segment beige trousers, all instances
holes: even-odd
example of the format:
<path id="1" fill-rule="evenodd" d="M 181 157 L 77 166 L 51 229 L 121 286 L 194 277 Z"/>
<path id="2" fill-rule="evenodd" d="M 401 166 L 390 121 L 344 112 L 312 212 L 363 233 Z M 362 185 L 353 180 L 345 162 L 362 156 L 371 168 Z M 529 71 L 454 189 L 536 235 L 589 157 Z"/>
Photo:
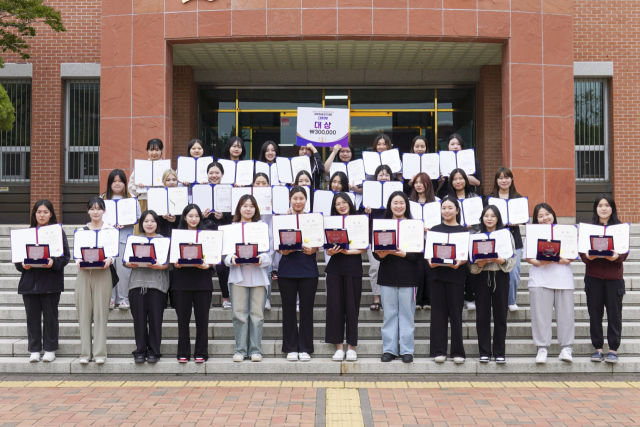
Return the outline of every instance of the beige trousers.
<path id="1" fill-rule="evenodd" d="M 94 324 L 93 331 L 93 358 L 107 358 L 106 346 L 107 332 L 107 324 L 109 313 L 109 307 L 112 290 L 112 281 L 109 268 L 104 270 L 80 270 L 77 277 L 75 293 L 76 305 L 78 316 L 81 345 L 81 351 L 80 358 L 91 359 L 92 351 L 92 320 Z"/>

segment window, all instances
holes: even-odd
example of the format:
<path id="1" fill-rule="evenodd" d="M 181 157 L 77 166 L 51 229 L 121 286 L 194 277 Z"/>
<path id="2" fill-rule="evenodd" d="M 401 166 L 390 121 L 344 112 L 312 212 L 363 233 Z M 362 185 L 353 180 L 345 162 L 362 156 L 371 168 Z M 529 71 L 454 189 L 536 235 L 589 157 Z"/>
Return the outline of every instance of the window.
<path id="1" fill-rule="evenodd" d="M 0 166 L 0 181 L 5 182 L 28 182 L 30 178 L 31 106 L 31 84 L 30 80 L 2 80 L 0 82 L 7 92 L 10 99 L 15 109 L 15 121 L 11 131 L 0 131 L 0 153 L 1 157 Z"/>
<path id="2" fill-rule="evenodd" d="M 68 80 L 66 86 L 66 183 L 94 183 L 99 181 L 100 111 L 100 80 Z"/>
<path id="3" fill-rule="evenodd" d="M 605 181 L 609 180 L 608 161 L 608 91 L 606 79 L 575 79 L 575 145 L 576 181 Z"/>

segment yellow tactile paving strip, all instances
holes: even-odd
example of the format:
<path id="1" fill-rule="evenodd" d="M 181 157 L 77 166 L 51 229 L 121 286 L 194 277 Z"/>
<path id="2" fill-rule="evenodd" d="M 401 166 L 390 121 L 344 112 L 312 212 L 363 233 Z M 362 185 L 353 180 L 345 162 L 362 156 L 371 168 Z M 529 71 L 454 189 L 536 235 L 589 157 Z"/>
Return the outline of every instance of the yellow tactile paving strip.
<path id="1" fill-rule="evenodd" d="M 355 389 L 335 388 L 328 388 L 326 391 L 326 427 L 338 427 L 347 426 L 351 427 L 360 426 L 364 427 L 364 421 L 361 408 L 359 391 Z"/>
<path id="2" fill-rule="evenodd" d="M 159 388 L 168 387 L 250 387 L 277 388 L 291 387 L 302 388 L 318 388 L 351 390 L 358 389 L 426 388 L 438 389 L 461 388 L 599 388 L 640 388 L 640 381 L 558 381 L 486 382 L 482 381 L 436 382 L 404 381 L 354 382 L 332 381 L 177 381 L 66 381 L 46 380 L 48 381 L 0 381 L 0 388 L 11 388 L 34 387 L 48 388 L 59 387 L 69 388 L 126 387 L 155 387 Z"/>

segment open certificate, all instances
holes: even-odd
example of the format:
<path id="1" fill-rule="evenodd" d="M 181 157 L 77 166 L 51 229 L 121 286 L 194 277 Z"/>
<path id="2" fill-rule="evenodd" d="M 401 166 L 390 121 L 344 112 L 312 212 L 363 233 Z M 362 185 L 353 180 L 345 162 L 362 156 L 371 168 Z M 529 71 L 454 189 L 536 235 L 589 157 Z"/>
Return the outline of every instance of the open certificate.
<path id="1" fill-rule="evenodd" d="M 349 215 L 341 216 L 328 216 L 324 217 L 324 229 L 346 229 L 349 240 L 349 249 L 369 249 L 369 219 L 368 215 Z M 326 234 L 325 236 L 325 244 L 326 242 Z"/>
<path id="2" fill-rule="evenodd" d="M 426 259 L 430 259 L 434 258 L 433 247 L 434 244 L 451 244 L 455 245 L 455 260 L 465 261 L 468 260 L 469 254 L 469 248 L 470 232 L 453 233 L 445 233 L 430 231 L 426 231 L 424 257 Z"/>
<path id="3" fill-rule="evenodd" d="M 310 214 L 288 215 L 281 215 L 272 217 L 272 223 L 274 244 L 274 248 L 279 248 L 280 243 L 279 230 L 295 229 L 300 230 L 302 237 L 302 245 L 308 247 L 322 247 L 325 239 L 324 232 L 324 226 L 323 215 L 316 213 L 308 213 Z"/>
<path id="4" fill-rule="evenodd" d="M 460 213 L 461 215 L 461 224 L 465 226 L 469 226 L 476 225 L 481 223 L 480 217 L 484 208 L 482 198 L 478 196 L 464 199 L 458 199 L 461 209 Z"/>
<path id="5" fill-rule="evenodd" d="M 86 230 L 80 229 L 75 231 L 74 236 L 74 244 L 73 255 L 74 259 L 82 259 L 82 248 L 93 248 L 100 247 L 104 248 L 104 253 L 105 257 L 117 257 L 119 254 L 119 230 L 114 228 L 110 229 L 92 230 Z"/>
<path id="6" fill-rule="evenodd" d="M 209 184 L 197 184 L 192 187 L 192 191 L 193 203 L 199 206 L 203 212 L 207 209 L 218 212 L 233 212 L 232 209 L 236 207 L 232 205 L 232 192 L 233 186 L 226 184 L 219 184 L 215 185 Z"/>
<path id="7" fill-rule="evenodd" d="M 361 158 L 347 163 L 338 162 L 334 161 L 330 169 L 330 177 L 333 177 L 334 173 L 341 171 L 347 175 L 349 183 L 361 184 L 366 178 L 364 166 L 364 162 Z"/>
<path id="8" fill-rule="evenodd" d="M 381 231 L 396 230 L 397 234 L 397 245 L 399 250 L 403 250 L 406 252 L 424 252 L 424 224 L 422 220 L 410 219 L 397 220 L 395 219 L 374 219 L 372 230 L 375 231 Z"/>
<path id="9" fill-rule="evenodd" d="M 221 264 L 222 258 L 223 232 L 218 230 L 192 230 L 174 229 L 172 231 L 169 263 L 176 263 L 180 258 L 180 243 L 198 243 L 202 245 L 203 262 L 208 265 Z"/>
<path id="10" fill-rule="evenodd" d="M 62 227 L 60 223 L 36 228 L 31 228 L 11 230 L 10 236 L 11 254 L 12 263 L 22 263 L 27 257 L 26 245 L 49 245 L 49 253 L 50 257 L 58 257 L 63 256 L 64 252 Z"/>
<path id="11" fill-rule="evenodd" d="M 438 179 L 440 176 L 440 159 L 438 153 L 427 153 L 423 154 L 407 153 L 403 153 L 403 179 L 412 179 L 417 174 L 423 172 L 427 174 L 432 179 Z"/>
<path id="12" fill-rule="evenodd" d="M 290 158 L 280 157 L 276 157 L 276 163 L 278 171 L 278 178 L 280 183 L 289 184 L 294 182 L 295 178 L 300 171 L 305 170 L 311 175 L 311 167 L 310 158 L 307 156 L 298 156 Z M 271 184 L 276 184 L 272 182 Z"/>
<path id="13" fill-rule="evenodd" d="M 124 198 L 126 199 L 104 200 L 105 204 L 105 211 L 103 215 L 103 221 L 112 226 L 118 225 L 123 226 L 136 224 L 138 220 L 137 214 L 138 210 L 138 203 L 136 198 Z"/>
<path id="14" fill-rule="evenodd" d="M 374 181 L 365 181 L 363 184 L 363 198 L 362 205 L 374 209 L 385 209 L 389 198 L 392 193 L 396 191 L 403 191 L 403 183 L 398 181 L 388 181 L 384 182 Z"/>
<path id="15" fill-rule="evenodd" d="M 400 160 L 399 149 L 392 149 L 380 152 L 362 151 L 362 159 L 364 163 L 365 174 L 373 176 L 377 167 L 381 165 L 388 165 L 391 169 L 392 173 L 399 173 L 402 169 L 402 164 Z"/>
<path id="16" fill-rule="evenodd" d="M 165 171 L 171 168 L 171 159 L 150 161 L 152 160 L 143 160 L 135 159 L 134 164 L 135 184 L 141 183 L 145 185 L 145 188 L 140 188 L 136 191 L 139 193 L 143 193 L 147 191 L 147 187 L 163 187 L 162 177 Z"/>
<path id="17" fill-rule="evenodd" d="M 596 225 L 584 223 L 579 223 L 579 234 L 578 245 L 579 253 L 583 253 L 588 254 L 591 248 L 590 236 L 613 236 L 613 251 L 619 254 L 629 253 L 630 247 L 630 224 L 628 223 L 606 226 Z"/>
<path id="18" fill-rule="evenodd" d="M 259 222 L 243 223 L 239 222 L 228 225 L 220 226 L 218 230 L 223 232 L 222 255 L 236 254 L 236 244 L 248 244 L 250 243 L 258 245 L 258 252 L 268 252 L 270 246 L 268 224 L 261 221 Z"/>
<path id="19" fill-rule="evenodd" d="M 264 162 L 255 161 L 255 174 L 260 173 L 265 173 L 269 178 L 269 185 L 278 185 L 279 181 L 278 169 L 276 164 L 268 164 Z"/>
<path id="20" fill-rule="evenodd" d="M 499 210 L 502 217 L 503 225 L 509 225 L 524 224 L 529 223 L 530 219 L 529 214 L 529 209 L 528 198 L 524 197 L 512 199 L 503 199 L 490 197 L 487 204 L 496 206 Z"/>
<path id="21" fill-rule="evenodd" d="M 172 187 L 170 188 L 149 188 L 147 198 L 147 208 L 156 212 L 157 215 L 162 216 L 166 214 L 175 215 L 182 215 L 182 213 L 188 204 L 188 187 Z"/>
<path id="22" fill-rule="evenodd" d="M 482 233 L 470 234 L 469 239 L 469 260 L 473 261 L 472 257 L 473 249 L 473 241 L 490 239 L 495 240 L 495 251 L 498 255 L 500 257 L 504 259 L 510 258 L 514 256 L 513 246 L 511 240 L 511 234 L 510 230 L 505 228 L 505 229 L 498 230 L 490 233 Z"/>
<path id="23" fill-rule="evenodd" d="M 424 228 L 430 228 L 436 225 L 441 224 L 442 220 L 441 215 L 441 201 L 436 201 L 429 203 L 424 204 L 420 204 L 416 202 L 410 201 L 410 210 L 412 215 L 414 219 L 422 219 L 424 224 Z"/>
<path id="24" fill-rule="evenodd" d="M 219 159 L 218 162 L 224 167 L 224 173 L 220 182 L 222 184 L 235 184 L 245 186 L 253 185 L 254 160 L 249 160 L 235 161 L 223 159 Z"/>
<path id="25" fill-rule="evenodd" d="M 440 169 L 441 175 L 448 177 L 453 170 L 457 168 L 464 170 L 467 175 L 471 175 L 476 173 L 475 160 L 475 154 L 473 149 L 465 149 L 467 150 L 453 151 L 439 151 Z"/>
<path id="26" fill-rule="evenodd" d="M 287 186 L 272 186 L 272 205 L 274 214 L 282 215 L 287 214 L 288 209 L 290 208 L 289 193 L 291 187 Z M 311 201 L 310 203 L 311 195 L 310 188 L 307 186 L 303 186 L 307 194 L 307 198 L 305 207 L 302 212 L 309 213 L 311 210 Z"/>
<path id="27" fill-rule="evenodd" d="M 235 212 L 241 197 L 245 195 L 252 195 L 256 200 L 261 215 L 269 215 L 273 213 L 272 204 L 272 188 L 270 187 L 232 187 L 231 193 L 232 197 L 232 201 L 231 202 L 232 208 L 231 212 Z"/>
<path id="28" fill-rule="evenodd" d="M 181 182 L 187 182 L 191 183 L 198 182 L 208 182 L 207 169 L 208 165 L 213 162 L 213 157 L 210 156 L 197 158 L 181 156 L 178 157 L 177 166 L 178 180 Z"/>
<path id="29" fill-rule="evenodd" d="M 129 235 L 127 240 L 123 257 L 123 262 L 125 263 L 129 262 L 130 257 L 134 257 L 134 253 L 132 244 L 137 243 L 150 243 L 154 245 L 157 263 L 161 265 L 167 264 L 169 254 L 171 239 L 167 237 L 163 237 L 149 238 L 142 236 Z"/>
<path id="30" fill-rule="evenodd" d="M 315 190 L 314 194 L 313 211 L 315 213 L 320 213 L 326 216 L 331 215 L 331 211 L 332 203 L 334 196 L 339 193 L 327 190 Z M 356 198 L 355 193 L 345 192 L 349 196 L 355 207 L 355 200 Z"/>
<path id="31" fill-rule="evenodd" d="M 560 257 L 567 259 L 576 259 L 579 257 L 578 246 L 578 229 L 576 225 L 550 224 L 525 224 L 525 241 L 523 258 L 528 258 L 535 259 L 538 252 L 538 240 L 556 240 L 560 241 Z"/>

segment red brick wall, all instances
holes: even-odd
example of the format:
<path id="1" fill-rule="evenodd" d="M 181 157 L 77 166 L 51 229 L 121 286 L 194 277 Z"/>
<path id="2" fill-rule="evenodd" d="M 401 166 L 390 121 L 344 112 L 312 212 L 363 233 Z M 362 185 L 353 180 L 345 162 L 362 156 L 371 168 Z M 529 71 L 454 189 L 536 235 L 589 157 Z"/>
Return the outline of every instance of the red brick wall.
<path id="1" fill-rule="evenodd" d="M 64 145 L 64 113 L 63 109 L 64 83 L 60 77 L 60 63 L 100 63 L 101 9 L 101 0 L 84 0 L 80 1 L 60 0 L 47 0 L 47 4 L 60 11 L 67 31 L 63 33 L 56 33 L 41 24 L 36 25 L 38 35 L 28 42 L 31 58 L 26 62 L 33 63 L 32 93 L 31 174 L 31 203 L 43 198 L 49 199 L 53 203 L 59 219 L 61 218 L 62 186 L 64 179 L 65 154 Z M 6 63 L 25 63 L 18 55 L 2 54 Z"/>
<path id="2" fill-rule="evenodd" d="M 198 111 L 197 86 L 194 80 L 194 72 L 192 68 L 188 66 L 174 66 L 173 71 L 173 95 L 172 99 L 173 129 L 172 156 L 174 168 L 177 163 L 177 157 L 186 155 L 187 151 L 188 143 L 191 139 L 197 138 L 198 132 Z"/>
<path id="3" fill-rule="evenodd" d="M 573 30 L 574 61 L 614 61 L 614 76 L 611 82 L 612 112 L 612 127 L 610 135 L 610 177 L 613 183 L 614 196 L 621 219 L 631 222 L 640 222 L 640 208 L 637 195 L 638 167 L 640 163 L 640 118 L 637 113 L 640 102 L 640 56 L 638 52 L 638 40 L 640 40 L 640 1 L 593 0 L 574 0 Z"/>
<path id="4" fill-rule="evenodd" d="M 481 162 L 483 185 L 483 193 L 487 194 L 493 190 L 493 177 L 497 169 L 502 166 L 502 85 L 502 68 L 499 64 L 494 66 L 483 66 L 480 70 L 480 81 L 477 87 L 477 127 L 478 157 Z"/>

